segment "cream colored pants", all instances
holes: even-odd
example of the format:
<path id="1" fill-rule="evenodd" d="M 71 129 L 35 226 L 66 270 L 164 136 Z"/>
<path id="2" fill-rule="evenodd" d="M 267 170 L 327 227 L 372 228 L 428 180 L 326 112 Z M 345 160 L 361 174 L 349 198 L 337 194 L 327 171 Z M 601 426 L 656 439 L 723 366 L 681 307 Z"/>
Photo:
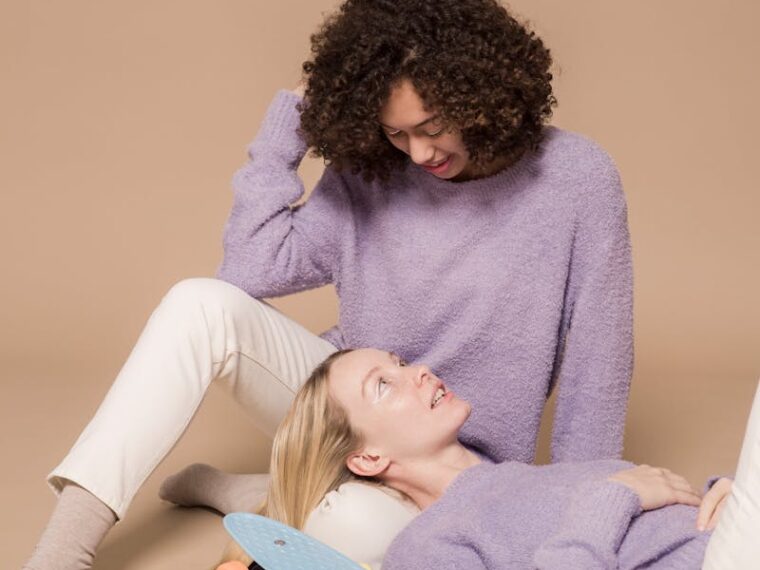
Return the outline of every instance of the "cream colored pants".
<path id="1" fill-rule="evenodd" d="M 745 434 L 735 477 L 731 491 L 718 523 L 708 543 L 702 570 L 751 570 L 760 569 L 760 383 L 758 383 Z"/>
<path id="2" fill-rule="evenodd" d="M 225 383 L 239 403 L 249 412 L 260 429 L 272 437 L 298 389 L 317 364 L 337 348 L 262 301 L 226 282 L 211 278 L 188 278 L 173 285 L 150 316 L 141 335 L 98 410 L 63 461 L 48 475 L 48 482 L 57 494 L 69 479 L 96 495 L 122 519 L 138 489 L 183 434 L 213 381 Z M 369 562 L 376 568 L 393 536 L 417 513 L 380 491 L 362 486 L 351 486 L 329 495 L 310 518 L 308 531 L 359 562 Z M 346 529 L 357 528 L 356 518 L 366 522 L 372 512 L 371 536 L 352 536 Z"/>

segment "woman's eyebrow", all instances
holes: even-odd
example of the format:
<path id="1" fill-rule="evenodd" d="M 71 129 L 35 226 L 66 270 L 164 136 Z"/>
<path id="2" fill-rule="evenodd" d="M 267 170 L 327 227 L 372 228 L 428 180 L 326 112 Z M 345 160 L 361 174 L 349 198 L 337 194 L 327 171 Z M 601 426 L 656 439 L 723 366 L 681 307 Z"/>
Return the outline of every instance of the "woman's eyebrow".
<path id="1" fill-rule="evenodd" d="M 379 366 L 375 366 L 369 371 L 361 382 L 361 392 L 362 398 L 366 398 L 366 385 L 375 372 L 381 367 Z"/>
<path id="2" fill-rule="evenodd" d="M 429 122 L 439 117 L 438 116 L 437 114 L 436 114 L 423 121 L 412 127 L 413 128 L 417 128 L 424 125 Z M 380 122 L 379 124 L 382 126 L 392 130 L 399 130 L 392 127 L 391 127 Z"/>
<path id="3" fill-rule="evenodd" d="M 368 372 L 361 382 L 360 390 L 363 398 L 367 397 L 366 396 L 365 391 L 366 385 L 368 381 L 372 376 L 381 366 L 375 366 Z M 392 360 L 403 360 L 400 356 L 395 353 L 391 351 L 386 351 L 386 352 Z"/>

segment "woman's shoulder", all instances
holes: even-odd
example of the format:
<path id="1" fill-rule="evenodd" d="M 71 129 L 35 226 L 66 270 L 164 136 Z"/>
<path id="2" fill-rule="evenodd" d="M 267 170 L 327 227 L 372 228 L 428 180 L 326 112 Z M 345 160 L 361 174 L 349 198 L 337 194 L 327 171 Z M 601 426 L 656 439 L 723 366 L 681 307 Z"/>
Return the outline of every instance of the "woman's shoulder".
<path id="1" fill-rule="evenodd" d="M 576 159 L 582 158 L 590 161 L 609 160 L 613 160 L 607 149 L 599 142 L 594 138 L 589 135 L 576 131 L 559 127 L 555 125 L 545 125 L 542 144 L 550 154 L 559 157 L 565 156 L 566 157 Z"/>
<path id="2" fill-rule="evenodd" d="M 544 136 L 541 144 L 545 161 L 551 163 L 554 167 L 563 169 L 568 172 L 582 175 L 605 174 L 609 175 L 611 171 L 617 172 L 617 167 L 614 159 L 609 151 L 600 143 L 590 136 L 574 131 L 547 124 L 545 128 Z"/>
<path id="3" fill-rule="evenodd" d="M 563 193 L 571 189 L 596 201 L 606 194 L 611 199 L 618 199 L 622 194 L 622 185 L 620 173 L 616 162 L 611 153 L 600 143 L 589 135 L 549 125 L 545 127 L 545 134 L 541 144 L 542 150 L 542 164 L 553 174 L 552 178 L 562 185 Z"/>

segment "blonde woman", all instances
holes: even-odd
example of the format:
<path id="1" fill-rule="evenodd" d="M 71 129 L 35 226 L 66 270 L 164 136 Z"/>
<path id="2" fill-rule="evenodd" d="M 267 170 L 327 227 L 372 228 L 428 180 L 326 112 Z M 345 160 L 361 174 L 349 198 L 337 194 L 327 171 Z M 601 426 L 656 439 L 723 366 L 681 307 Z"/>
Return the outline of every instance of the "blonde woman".
<path id="1" fill-rule="evenodd" d="M 375 349 L 347 349 L 332 354 L 318 366 L 297 395 L 275 437 L 271 468 L 271 485 L 261 513 L 300 529 L 323 496 L 348 481 L 359 480 L 388 486 L 412 500 L 423 511 L 397 536 L 387 553 L 382 570 L 513 568 L 580 570 L 654 568 L 750 570 L 760 557 L 756 538 L 760 522 L 760 385 L 757 393 L 735 482 L 718 478 L 703 498 L 684 478 L 667 470 L 618 460 L 597 460 L 537 466 L 516 462 L 493 463 L 462 445 L 456 438 L 471 412 L 470 404 L 456 396 L 426 365 L 410 365 L 393 353 Z M 252 561 L 238 552 L 229 555 L 222 569 L 244 568 Z"/>

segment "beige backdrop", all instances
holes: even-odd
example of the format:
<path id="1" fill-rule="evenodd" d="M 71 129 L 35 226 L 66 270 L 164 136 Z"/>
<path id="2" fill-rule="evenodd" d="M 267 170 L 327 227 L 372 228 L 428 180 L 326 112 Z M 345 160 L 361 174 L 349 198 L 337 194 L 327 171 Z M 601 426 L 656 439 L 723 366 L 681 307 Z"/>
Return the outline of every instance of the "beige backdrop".
<path id="1" fill-rule="evenodd" d="M 226 1 L 1 0 L 0 5 L 0 222 L 2 257 L 0 440 L 2 455 L 0 550 L 4 567 L 18 567 L 32 547 L 55 501 L 43 478 L 73 443 L 128 355 L 153 307 L 173 283 L 189 276 L 211 276 L 221 257 L 221 233 L 232 199 L 230 180 L 276 89 L 294 87 L 315 26 L 338 2 L 324 0 Z M 592 136 L 613 155 L 620 169 L 628 199 L 635 271 L 635 369 L 626 436 L 626 459 L 670 466 L 699 486 L 708 474 L 733 471 L 755 381 L 760 375 L 760 283 L 757 168 L 760 86 L 757 72 L 759 4 L 754 0 L 730 0 L 719 5 L 705 0 L 638 1 L 580 0 L 516 0 L 509 5 L 533 26 L 554 52 L 558 106 L 553 123 Z M 199 567 L 213 560 L 224 540 L 219 518 L 207 511 L 174 509 L 155 498 L 160 479 L 195 459 L 239 471 L 265 468 L 268 444 L 225 396 L 213 390 L 185 438 L 148 482 L 129 515 L 105 541 L 97 569 Z M 332 287 L 276 300 L 274 304 L 317 333 L 334 324 L 338 309 Z M 323 165 L 308 158 L 301 168 L 308 188 L 317 180 Z M 540 459 L 547 460 L 547 429 L 543 430 Z"/>

